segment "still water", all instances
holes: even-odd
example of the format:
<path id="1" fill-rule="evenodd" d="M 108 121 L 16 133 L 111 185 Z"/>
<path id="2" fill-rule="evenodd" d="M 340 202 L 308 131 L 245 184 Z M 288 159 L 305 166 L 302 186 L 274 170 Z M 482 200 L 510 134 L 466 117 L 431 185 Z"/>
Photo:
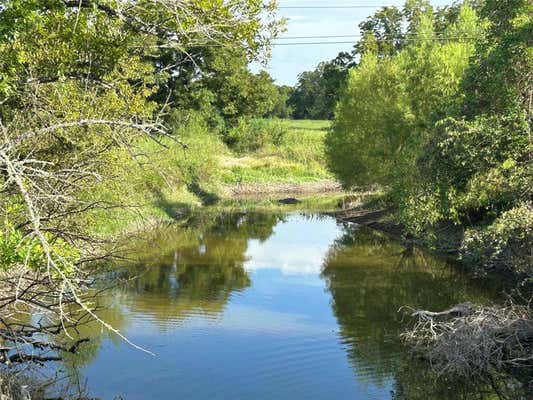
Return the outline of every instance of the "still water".
<path id="1" fill-rule="evenodd" d="M 146 399 L 373 399 L 454 398 L 457 389 L 445 384 L 438 390 L 423 379 L 428 368 L 407 357 L 398 335 L 406 325 L 397 310 L 404 305 L 436 310 L 464 301 L 490 302 L 494 293 L 448 265 L 443 260 L 414 249 L 406 248 L 382 234 L 353 224 L 338 223 L 334 218 L 300 214 L 284 215 L 235 213 L 227 215 L 194 217 L 184 226 L 172 226 L 154 232 L 145 240 L 135 244 L 137 262 L 115 273 L 114 279 L 133 278 L 108 293 L 102 317 L 117 327 L 133 342 L 153 352 L 155 357 L 133 348 L 123 341 L 93 327 L 85 327 L 84 335 L 97 336 L 69 366 L 78 370 L 91 395 L 103 398 Z"/>

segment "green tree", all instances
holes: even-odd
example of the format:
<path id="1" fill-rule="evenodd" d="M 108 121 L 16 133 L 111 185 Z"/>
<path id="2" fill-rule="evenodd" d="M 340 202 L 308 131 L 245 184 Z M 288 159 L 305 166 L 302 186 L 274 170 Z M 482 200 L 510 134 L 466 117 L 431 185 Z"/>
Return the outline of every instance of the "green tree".
<path id="1" fill-rule="evenodd" d="M 98 181 L 111 181 L 121 166 L 114 149 L 122 149 L 135 156 L 139 154 L 138 139 L 146 135 L 159 143 L 162 136 L 172 136 L 164 121 L 169 105 L 166 100 L 157 103 L 160 86 L 171 78 L 176 58 L 169 57 L 166 64 L 159 55 L 170 48 L 187 56 L 187 49 L 199 46 L 240 49 L 250 60 L 268 52 L 267 44 L 279 25 L 271 13 L 276 5 L 257 0 L 241 0 L 230 3 L 214 0 L 188 2 L 179 0 L 74 0 L 7 0 L 0 3 L 0 209 L 4 222 L 0 235 L 1 256 L 6 278 L 1 283 L 9 297 L 0 307 L 0 312 L 10 313 L 21 302 L 27 306 L 36 305 L 43 318 L 27 326 L 7 325 L 1 328 L 2 336 L 15 343 L 34 343 L 36 349 L 64 349 L 63 344 L 56 334 L 77 321 L 74 304 L 109 329 L 115 328 L 98 317 L 85 300 L 83 288 L 91 271 L 81 266 L 107 255 L 105 246 L 87 231 L 87 224 L 80 223 L 80 218 L 96 208 L 122 206 L 90 197 Z M 3 362 L 24 361 L 37 356 L 13 354 Z M 46 344 L 36 340 L 42 332 L 48 336 Z"/>
<path id="2" fill-rule="evenodd" d="M 337 108 L 333 128 L 326 138 L 326 144 L 329 167 L 346 186 L 371 184 L 394 185 L 401 191 L 407 190 L 416 176 L 416 160 L 428 136 L 427 128 L 456 106 L 460 82 L 474 48 L 469 40 L 451 41 L 415 41 L 393 56 L 385 58 L 373 52 L 365 52 L 359 66 L 351 70 Z M 449 25 L 445 34 L 451 35 L 455 32 L 475 29 L 478 24 L 476 15 L 470 7 L 464 6 L 456 22 Z M 432 19 L 424 15 L 420 18 L 416 31 L 418 35 L 434 36 Z"/>
<path id="3" fill-rule="evenodd" d="M 172 69 L 167 81 L 161 86 L 156 98 L 160 103 L 168 100 L 172 101 L 174 107 L 180 110 L 198 112 L 203 118 L 212 119 L 214 114 L 230 125 L 234 124 L 238 118 L 260 118 L 270 113 L 278 102 L 280 94 L 270 75 L 265 70 L 255 74 L 250 71 L 248 66 L 250 58 L 244 49 L 209 47 L 194 48 L 185 55 L 174 52 L 170 53 L 165 53 L 160 57 L 167 63 L 176 64 Z"/>
<path id="4" fill-rule="evenodd" d="M 268 117 L 273 117 L 285 119 L 291 118 L 293 114 L 293 109 L 288 103 L 290 97 L 291 97 L 294 90 L 292 86 L 282 85 L 277 87 L 278 91 L 278 95 L 273 109 L 269 112 L 267 114 Z"/>
<path id="5" fill-rule="evenodd" d="M 338 63 L 339 59 L 328 62 L 323 62 L 318 65 L 315 70 L 301 73 L 298 78 L 298 82 L 295 87 L 289 99 L 288 103 L 293 109 L 293 116 L 297 119 L 331 119 L 333 116 L 333 112 L 346 72 L 346 68 Z"/>

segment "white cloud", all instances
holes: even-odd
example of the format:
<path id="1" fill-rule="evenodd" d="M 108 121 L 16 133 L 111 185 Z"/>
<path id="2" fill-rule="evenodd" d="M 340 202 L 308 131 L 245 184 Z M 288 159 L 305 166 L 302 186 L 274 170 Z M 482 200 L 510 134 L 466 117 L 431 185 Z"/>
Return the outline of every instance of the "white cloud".
<path id="1" fill-rule="evenodd" d="M 324 257 L 333 241 L 339 236 L 340 230 L 333 219 L 318 222 L 312 219 L 302 221 L 298 224 L 282 223 L 275 227 L 276 234 L 272 236 L 263 243 L 257 240 L 249 241 L 246 256 L 248 260 L 245 264 L 245 268 L 250 271 L 262 269 L 278 269 L 285 275 L 307 275 L 320 273 Z M 296 216 L 292 216 L 288 218 L 302 218 Z"/>

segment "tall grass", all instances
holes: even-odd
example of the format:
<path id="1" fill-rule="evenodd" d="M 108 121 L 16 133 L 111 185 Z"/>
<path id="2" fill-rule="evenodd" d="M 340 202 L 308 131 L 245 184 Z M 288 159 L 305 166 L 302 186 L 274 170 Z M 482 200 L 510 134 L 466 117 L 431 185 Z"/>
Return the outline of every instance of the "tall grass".
<path id="1" fill-rule="evenodd" d="M 111 234 L 122 231 L 125 227 L 140 219 L 170 220 L 175 218 L 182 213 L 202 204 L 208 194 L 217 190 L 218 156 L 228 151 L 217 136 L 211 134 L 201 127 L 193 125 L 176 133 L 187 146 L 186 149 L 179 143 L 170 139 L 161 139 L 161 144 L 147 138 L 135 143 L 133 155 L 125 149 L 116 150 L 110 157 L 103 181 L 97 185 L 93 192 L 87 194 L 93 200 L 104 202 L 109 205 L 120 204 L 126 206 L 92 213 L 85 222 L 92 225 L 96 233 Z"/>
<path id="2" fill-rule="evenodd" d="M 222 182 L 229 183 L 304 182 L 332 179 L 326 168 L 324 153 L 324 138 L 329 125 L 329 121 L 285 120 L 257 120 L 250 123 L 248 132 L 241 137 L 247 137 L 261 127 L 262 145 L 257 146 L 245 153 L 238 149 L 234 157 L 226 160 L 222 165 L 226 167 L 221 174 Z M 247 126 L 241 126 L 239 130 L 245 130 Z"/>
<path id="3" fill-rule="evenodd" d="M 146 138 L 136 143 L 132 153 L 125 149 L 115 150 L 108 159 L 108 167 L 103 172 L 104 178 L 86 197 L 92 201 L 104 202 L 110 208 L 89 213 L 82 222 L 89 225 L 94 232 L 107 235 L 121 232 L 137 222 L 172 220 L 200 206 L 217 202 L 222 185 L 240 183 L 294 183 L 320 181 L 332 178 L 325 168 L 324 149 L 324 138 L 329 122 L 322 121 L 256 120 L 239 126 L 239 137 L 245 140 L 236 148 L 228 148 L 220 135 L 215 134 L 204 124 L 194 122 L 176 130 L 175 135 L 187 144 L 187 148 L 170 139 L 162 139 L 162 145 Z M 115 209 L 115 204 L 126 205 Z"/>

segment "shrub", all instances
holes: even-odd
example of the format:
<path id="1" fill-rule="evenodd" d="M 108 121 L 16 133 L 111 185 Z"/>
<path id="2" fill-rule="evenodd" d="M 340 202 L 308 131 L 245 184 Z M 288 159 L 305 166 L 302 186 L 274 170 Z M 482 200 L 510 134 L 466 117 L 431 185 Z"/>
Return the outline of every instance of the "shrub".
<path id="1" fill-rule="evenodd" d="M 490 225 L 484 228 L 467 230 L 461 249 L 462 259 L 469 263 L 487 268 L 505 268 L 515 273 L 524 274 L 528 279 L 533 279 L 533 256 L 531 252 L 533 245 L 533 207 L 525 203 L 503 213 Z"/>
<path id="2" fill-rule="evenodd" d="M 251 152 L 259 150 L 269 144 L 280 145 L 283 141 L 287 133 L 287 128 L 280 120 L 270 119 L 239 119 L 236 125 L 228 131 L 224 136 L 224 141 L 235 151 L 239 153 Z"/>

